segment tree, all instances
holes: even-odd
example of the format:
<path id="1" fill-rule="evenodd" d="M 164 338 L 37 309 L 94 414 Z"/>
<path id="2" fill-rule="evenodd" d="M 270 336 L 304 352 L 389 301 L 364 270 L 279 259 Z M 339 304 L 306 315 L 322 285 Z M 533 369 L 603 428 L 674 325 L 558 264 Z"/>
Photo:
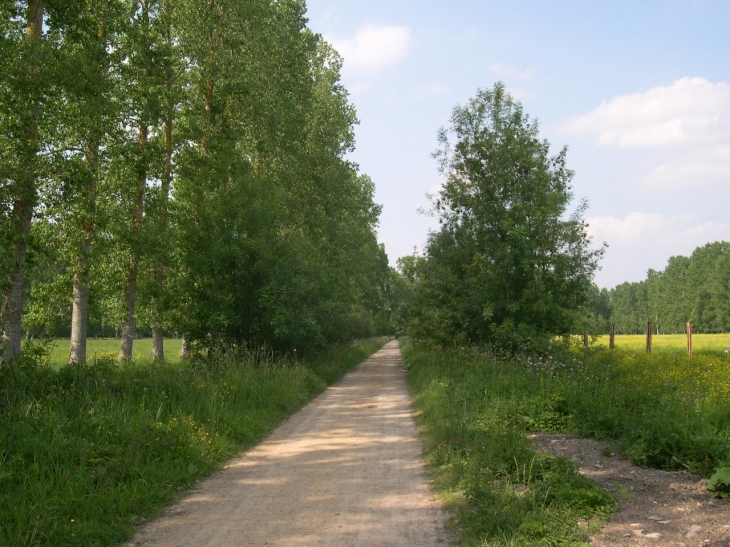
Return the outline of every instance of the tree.
<path id="1" fill-rule="evenodd" d="M 434 211 L 439 217 L 441 229 L 430 236 L 427 248 L 427 258 L 420 273 L 420 334 L 442 340 L 487 341 L 510 348 L 544 340 L 548 335 L 569 333 L 588 299 L 592 277 L 603 249 L 592 250 L 582 217 L 587 205 L 582 201 L 569 218 L 565 218 L 572 196 L 569 185 L 573 175 L 566 165 L 566 149 L 551 157 L 549 143 L 539 138 L 538 124 L 525 114 L 521 105 L 499 83 L 489 90 L 481 90 L 467 104 L 454 108 L 450 126 L 439 131 L 440 149 L 435 155 L 446 178 L 443 188 L 434 198 Z"/>
<path id="2" fill-rule="evenodd" d="M 12 363 L 20 352 L 22 329 L 23 298 L 29 235 L 38 192 L 39 154 L 44 144 L 40 135 L 40 125 L 47 87 L 46 60 L 49 50 L 43 33 L 45 0 L 29 0 L 24 12 L 18 2 L 4 2 L 0 9 L 3 29 L 2 42 L 3 60 L 0 64 L 0 89 L 3 98 L 0 102 L 0 125 L 3 135 L 0 139 L 0 178 L 3 187 L 0 196 L 3 207 L 0 248 L 2 292 L 0 307 L 0 325 L 2 329 L 2 341 L 0 357 L 4 362 Z"/>

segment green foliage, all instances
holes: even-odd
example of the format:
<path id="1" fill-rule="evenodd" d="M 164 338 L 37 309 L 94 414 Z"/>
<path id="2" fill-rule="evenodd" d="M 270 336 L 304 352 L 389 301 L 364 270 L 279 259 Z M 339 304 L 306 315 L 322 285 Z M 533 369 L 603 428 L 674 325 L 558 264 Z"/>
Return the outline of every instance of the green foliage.
<path id="1" fill-rule="evenodd" d="M 37 345 L 25 350 L 22 367 L 0 371 L 0 545 L 29 546 L 110 546 L 124 541 L 138 522 L 155 515 L 181 491 L 214 470 L 235 453 L 260 441 L 272 428 L 356 364 L 382 346 L 385 339 L 377 339 L 335 348 L 306 361 L 278 358 L 269 351 L 253 351 L 163 365 L 146 362 L 117 365 L 116 353 L 97 355 L 92 364 L 54 368 L 29 360 L 29 356 L 43 357 L 43 348 Z"/>
<path id="2" fill-rule="evenodd" d="M 610 291 L 612 318 L 618 332 L 630 334 L 645 332 L 649 320 L 658 333 L 686 333 L 686 323 L 692 321 L 694 332 L 717 333 L 730 331 L 730 244 L 726 242 L 715 242 L 696 248 L 690 257 L 676 256 L 670 258 L 664 271 L 649 270 L 646 281 L 620 284 Z"/>
<path id="3" fill-rule="evenodd" d="M 72 278 L 76 287 L 88 288 L 89 334 L 110 336 L 120 331 L 181 333 L 201 346 L 251 347 L 265 344 L 280 352 L 315 351 L 331 344 L 391 331 L 393 275 L 375 233 L 381 208 L 374 203 L 374 183 L 344 158 L 354 147 L 355 111 L 340 80 L 341 58 L 323 39 L 306 28 L 304 2 L 161 0 L 116 0 L 98 3 L 84 1 L 48 4 L 44 30 L 37 43 L 47 49 L 41 57 L 45 87 L 29 86 L 27 64 L 2 60 L 3 79 L 0 126 L 25 123 L 12 108 L 32 87 L 37 93 L 28 104 L 40 111 L 38 144 L 44 155 L 15 153 L 24 141 L 2 134 L 9 147 L 0 147 L 0 176 L 13 172 L 40 173 L 31 193 L 38 196 L 30 240 L 31 250 L 25 295 L 25 331 L 35 335 L 68 335 L 71 328 Z M 16 3 L 3 27 L 4 53 L 25 49 L 22 4 Z M 18 229 L 5 214 L 0 249 L 13 249 Z M 14 268 L 11 251 L 6 270 Z M 13 199 L 12 188 L 2 201 Z"/>
<path id="4" fill-rule="evenodd" d="M 577 544 L 586 537 L 576 523 L 596 512 L 602 514 L 613 506 L 609 496 L 572 472 L 573 463 L 534 454 L 525 435 L 534 431 L 559 432 L 613 441 L 634 464 L 672 470 L 687 470 L 718 478 L 715 489 L 724 493 L 730 456 L 730 410 L 727 405 L 730 388 L 730 363 L 721 351 L 697 352 L 690 362 L 685 356 L 668 352 L 652 355 L 631 351 L 554 346 L 540 355 L 503 356 L 477 349 L 440 350 L 409 344 L 403 349 L 421 418 L 427 458 L 433 466 L 436 484 L 443 497 L 459 507 L 456 525 L 464 529 L 465 545 Z M 549 489 L 550 503 L 543 504 L 541 496 Z"/>
<path id="5" fill-rule="evenodd" d="M 482 90 L 464 106 L 454 108 L 450 128 L 440 130 L 441 149 L 436 155 L 447 178 L 442 190 L 434 197 L 434 211 L 439 217 L 442 229 L 430 235 L 426 258 L 419 263 L 412 322 L 412 334 L 419 339 L 429 339 L 439 344 L 487 342 L 514 350 L 528 346 L 538 348 L 554 333 L 569 333 L 587 302 L 592 276 L 602 252 L 588 250 L 589 241 L 582 218 L 586 205 L 582 202 L 567 220 L 572 172 L 566 167 L 566 149 L 551 157 L 549 142 L 539 139 L 538 123 L 531 120 L 500 83 L 490 90 Z"/>
<path id="6" fill-rule="evenodd" d="M 427 461 L 432 465 L 432 474 L 437 488 L 445 500 L 458 510 L 452 525 L 461 531 L 463 544 L 468 546 L 529 545 L 582 545 L 616 504 L 611 495 L 580 475 L 576 464 L 568 460 L 534 452 L 527 437 L 528 432 L 538 430 L 563 430 L 569 421 L 569 409 L 561 396 L 540 389 L 539 383 L 509 362 L 476 352 L 428 350 L 408 344 L 403 348 L 422 427 Z"/>
<path id="7" fill-rule="evenodd" d="M 707 489 L 713 493 L 717 497 L 722 498 L 726 498 L 730 497 L 730 468 L 726 467 L 720 469 L 709 478 L 707 485 Z"/>

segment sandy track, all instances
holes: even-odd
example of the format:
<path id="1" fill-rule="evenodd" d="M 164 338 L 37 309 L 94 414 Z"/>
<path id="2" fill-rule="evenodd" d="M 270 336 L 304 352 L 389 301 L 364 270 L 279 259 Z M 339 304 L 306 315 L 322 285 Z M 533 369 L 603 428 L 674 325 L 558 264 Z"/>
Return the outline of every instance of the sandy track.
<path id="1" fill-rule="evenodd" d="M 391 342 L 274 431 L 264 442 L 228 464 L 225 469 L 200 484 L 161 518 L 142 527 L 129 546 L 210 547 L 257 546 L 408 547 L 446 545 L 449 541 L 444 529 L 446 518 L 432 494 L 425 476 L 420 443 L 417 438 L 398 342 Z"/>

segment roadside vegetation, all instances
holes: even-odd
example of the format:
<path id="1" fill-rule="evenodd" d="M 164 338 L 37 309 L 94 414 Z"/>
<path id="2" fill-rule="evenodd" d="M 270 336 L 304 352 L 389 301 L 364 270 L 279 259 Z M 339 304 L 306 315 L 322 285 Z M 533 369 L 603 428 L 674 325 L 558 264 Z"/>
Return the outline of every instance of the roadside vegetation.
<path id="1" fill-rule="evenodd" d="M 58 367 L 50 365 L 47 352 L 39 344 L 24 348 L 18 367 L 0 369 L 0 545 L 106 547 L 123 542 L 137 523 L 158 513 L 180 492 L 213 471 L 234 454 L 260 441 L 272 428 L 385 343 L 384 337 L 326 351 L 302 361 L 276 356 L 268 351 L 242 352 L 237 355 L 200 357 L 175 363 L 134 361 L 117 365 L 116 354 L 98 355 L 93 364 Z"/>
<path id="2" fill-rule="evenodd" d="M 730 362 L 723 350 L 696 352 L 692 360 L 669 353 L 647 355 L 631 350 L 556 348 L 537 356 L 509 356 L 471 349 L 442 350 L 407 344 L 404 349 L 409 375 L 421 421 L 427 459 L 432 466 L 436 486 L 443 498 L 457 511 L 452 525 L 462 533 L 464 546 L 581 545 L 615 505 L 614 496 L 578 475 L 576 465 L 567 460 L 533 452 L 528 436 L 534 432 L 557 432 L 612 441 L 636 464 L 671 470 L 690 470 L 706 477 L 730 464 Z"/>

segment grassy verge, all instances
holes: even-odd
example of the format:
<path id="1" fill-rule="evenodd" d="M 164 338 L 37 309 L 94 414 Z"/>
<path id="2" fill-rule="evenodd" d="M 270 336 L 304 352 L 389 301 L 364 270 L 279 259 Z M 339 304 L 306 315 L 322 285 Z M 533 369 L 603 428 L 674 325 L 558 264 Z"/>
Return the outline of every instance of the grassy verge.
<path id="1" fill-rule="evenodd" d="M 19 373 L 0 369 L 0 546 L 110 546 L 124 541 L 139 521 L 159 513 L 178 493 L 217 468 L 235 453 L 256 443 L 281 420 L 298 409 L 352 367 L 382 346 L 386 339 L 376 339 L 337 349 L 304 363 L 279 362 L 266 354 L 249 354 L 238 359 L 157 365 L 140 363 L 115 366 L 113 358 L 97 359 L 95 366 L 58 367 L 25 365 Z"/>
<path id="2" fill-rule="evenodd" d="M 722 352 L 702 353 L 691 361 L 668 353 L 648 356 L 626 351 L 553 351 L 541 357 L 502 359 L 475 350 L 443 351 L 404 345 L 404 353 L 423 431 L 425 450 L 437 487 L 445 500 L 457 510 L 453 525 L 462 532 L 464 546 L 581 545 L 615 504 L 613 496 L 579 476 L 573 463 L 533 452 L 527 434 L 536 431 L 563 432 L 616 440 L 635 463 L 671 469 L 691 469 L 706 475 L 730 462 L 730 409 L 727 404 L 730 387 L 730 363 Z"/>
<path id="3" fill-rule="evenodd" d="M 535 454 L 526 434 L 531 428 L 524 418 L 529 414 L 537 414 L 544 402 L 533 398 L 535 386 L 530 379 L 514 371 L 511 363 L 474 354 L 428 350 L 404 344 L 404 352 L 416 405 L 420 412 L 426 458 L 431 466 L 436 487 L 448 505 L 458 511 L 453 523 L 467 546 L 579 545 L 585 542 L 602 517 L 613 510 L 614 497 L 577 474 L 577 465 L 565 459 Z"/>

